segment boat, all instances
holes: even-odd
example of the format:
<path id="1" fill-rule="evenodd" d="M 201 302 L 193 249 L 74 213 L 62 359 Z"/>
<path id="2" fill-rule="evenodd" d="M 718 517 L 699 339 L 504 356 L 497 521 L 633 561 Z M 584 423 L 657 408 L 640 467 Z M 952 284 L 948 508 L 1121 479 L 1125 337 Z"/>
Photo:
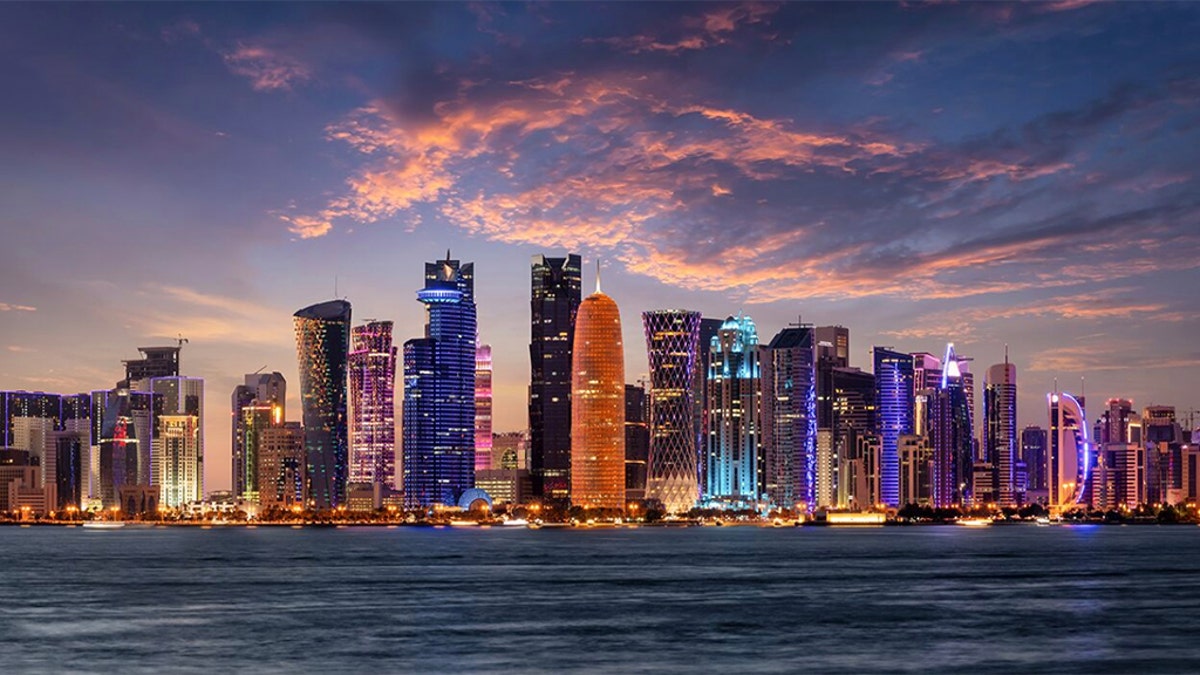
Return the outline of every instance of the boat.
<path id="1" fill-rule="evenodd" d="M 100 529 L 113 529 L 125 527 L 125 523 L 117 521 L 87 521 L 83 523 L 83 528 Z"/>
<path id="2" fill-rule="evenodd" d="M 452 527 L 478 527 L 480 522 L 472 520 L 451 520 L 448 524 Z"/>
<path id="3" fill-rule="evenodd" d="M 503 521 L 502 526 L 528 526 L 530 522 L 525 519 L 517 518 L 519 519 L 514 519 Z"/>
<path id="4" fill-rule="evenodd" d="M 970 527 L 983 527 L 990 526 L 993 521 L 987 518 L 963 518 L 954 522 L 958 525 Z"/>
<path id="5" fill-rule="evenodd" d="M 1036 526 L 1049 526 L 1051 522 L 1048 517 L 1039 517 L 1035 519 Z"/>

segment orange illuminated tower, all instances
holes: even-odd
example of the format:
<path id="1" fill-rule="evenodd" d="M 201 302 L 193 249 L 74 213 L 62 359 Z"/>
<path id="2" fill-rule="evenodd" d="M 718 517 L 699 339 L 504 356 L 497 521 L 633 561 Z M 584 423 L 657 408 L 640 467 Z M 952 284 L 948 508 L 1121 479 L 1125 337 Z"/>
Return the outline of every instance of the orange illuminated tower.
<path id="1" fill-rule="evenodd" d="M 597 266 L 597 291 L 580 302 L 576 320 L 572 358 L 571 499 L 573 504 L 587 507 L 620 509 L 625 506 L 624 355 L 620 316 L 617 304 L 600 290 L 599 266 Z"/>

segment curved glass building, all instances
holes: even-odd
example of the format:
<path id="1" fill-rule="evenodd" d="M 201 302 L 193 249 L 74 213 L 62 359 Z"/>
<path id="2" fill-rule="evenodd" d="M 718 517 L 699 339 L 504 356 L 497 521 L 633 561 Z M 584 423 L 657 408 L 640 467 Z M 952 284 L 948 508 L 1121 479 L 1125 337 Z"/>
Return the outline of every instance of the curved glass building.
<path id="1" fill-rule="evenodd" d="M 392 344 L 393 321 L 373 321 L 352 329 L 352 348 L 349 355 L 350 423 L 349 431 L 350 453 L 349 482 L 386 485 L 390 489 L 395 489 L 395 437 L 394 386 L 397 356 L 397 348 Z"/>
<path id="2" fill-rule="evenodd" d="M 646 497 L 660 501 L 668 512 L 683 512 L 694 507 L 699 496 L 695 427 L 694 384 L 698 353 L 701 314 L 695 311 L 681 310 L 655 310 L 642 313 L 650 372 L 650 443 L 647 470 Z"/>
<path id="3" fill-rule="evenodd" d="M 575 325 L 572 367 L 571 457 L 570 478 L 572 504 L 590 507 L 623 509 L 625 505 L 625 437 L 624 422 L 625 384 L 623 340 L 618 306 L 610 297 L 601 292 L 597 278 L 597 290 L 580 303 Z"/>
<path id="4" fill-rule="evenodd" d="M 348 464 L 347 404 L 347 359 L 350 334 L 351 304 L 344 300 L 333 300 L 303 308 L 294 314 L 294 322 L 299 370 L 305 449 L 308 467 L 308 497 L 311 505 L 319 509 L 334 508 L 344 503 Z"/>
<path id="5" fill-rule="evenodd" d="M 1048 434 L 1049 446 L 1047 457 L 1047 480 L 1049 492 L 1048 502 L 1052 510 L 1060 512 L 1068 511 L 1086 502 L 1091 465 L 1091 454 L 1087 431 L 1088 425 L 1082 402 L 1067 392 L 1056 392 L 1047 395 L 1050 425 Z"/>
<path id="6" fill-rule="evenodd" d="M 760 353 L 756 326 L 751 318 L 740 315 L 727 318 L 709 346 L 710 362 L 707 377 L 708 400 L 706 498 L 731 502 L 758 501 L 765 493 L 765 459 L 762 455 L 761 430 L 761 376 L 759 364 Z"/>

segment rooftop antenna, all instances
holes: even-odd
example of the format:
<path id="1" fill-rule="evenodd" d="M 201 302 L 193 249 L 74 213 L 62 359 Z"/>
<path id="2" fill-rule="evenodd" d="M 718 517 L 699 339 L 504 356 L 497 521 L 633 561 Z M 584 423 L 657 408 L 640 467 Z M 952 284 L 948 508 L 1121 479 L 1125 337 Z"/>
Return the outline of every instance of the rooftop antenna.
<path id="1" fill-rule="evenodd" d="M 177 346 L 180 350 L 184 344 L 189 344 L 189 339 L 185 338 L 180 334 L 177 334 Z"/>
<path id="2" fill-rule="evenodd" d="M 1085 388 L 1086 381 L 1086 377 L 1081 375 L 1081 388 L 1080 395 L 1081 399 L 1085 398 L 1086 394 L 1086 386 Z"/>
<path id="3" fill-rule="evenodd" d="M 335 288 L 334 297 L 336 300 L 339 296 L 338 293 L 338 277 L 339 276 L 335 275 L 334 286 Z"/>
<path id="4" fill-rule="evenodd" d="M 598 257 L 596 263 L 596 292 L 597 294 L 601 293 L 601 261 Z"/>
<path id="5" fill-rule="evenodd" d="M 264 365 L 252 373 L 256 375 L 262 372 L 267 366 L 268 365 Z"/>
<path id="6" fill-rule="evenodd" d="M 1005 365 L 1009 365 L 1009 347 L 1008 343 L 1005 343 L 1005 347 L 1004 351 L 1005 357 Z"/>

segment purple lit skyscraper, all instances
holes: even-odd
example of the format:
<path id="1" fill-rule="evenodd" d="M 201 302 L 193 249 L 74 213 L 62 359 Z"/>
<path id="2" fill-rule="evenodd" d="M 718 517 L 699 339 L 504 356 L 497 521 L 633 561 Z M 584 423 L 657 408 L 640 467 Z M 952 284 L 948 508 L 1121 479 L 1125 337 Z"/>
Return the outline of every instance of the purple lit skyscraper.
<path id="1" fill-rule="evenodd" d="M 351 329 L 352 346 L 348 357 L 350 422 L 349 427 L 350 454 L 349 471 L 349 483 L 381 484 L 395 490 L 395 441 L 394 388 L 397 354 L 392 338 L 393 323 L 389 321 L 373 321 Z"/>

